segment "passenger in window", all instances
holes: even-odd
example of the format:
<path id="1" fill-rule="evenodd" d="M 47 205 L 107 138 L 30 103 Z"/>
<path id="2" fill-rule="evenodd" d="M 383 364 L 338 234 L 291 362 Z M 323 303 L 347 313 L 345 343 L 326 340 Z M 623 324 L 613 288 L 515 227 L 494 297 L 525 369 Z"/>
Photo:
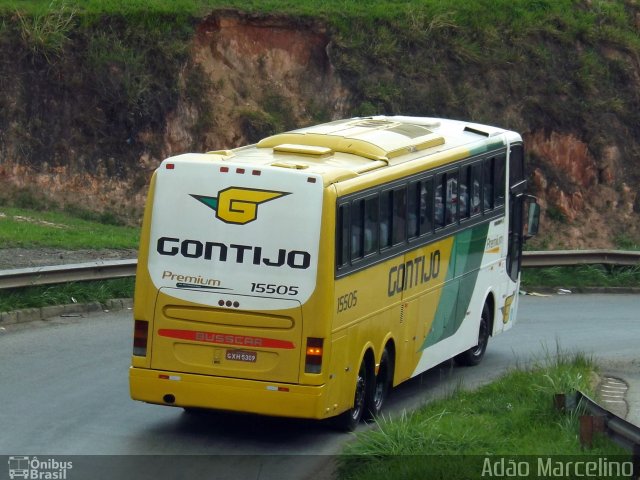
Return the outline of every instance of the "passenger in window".
<path id="1" fill-rule="evenodd" d="M 439 181 L 435 191 L 435 220 L 436 228 L 444 226 L 444 205 L 442 195 L 442 185 Z"/>
<path id="2" fill-rule="evenodd" d="M 385 191 L 380 196 L 380 225 L 379 229 L 380 241 L 380 249 L 385 248 L 390 246 L 391 242 L 391 230 L 390 226 L 391 220 L 391 191 Z"/>
<path id="3" fill-rule="evenodd" d="M 433 200 L 432 196 L 433 190 L 431 179 L 421 183 L 420 194 L 420 235 L 430 233 L 433 229 L 433 213 L 432 209 L 433 205 Z"/>
<path id="4" fill-rule="evenodd" d="M 406 239 L 406 225 L 407 205 L 406 199 L 407 193 L 405 188 L 394 190 L 393 205 L 393 244 L 396 245 L 405 241 Z"/>
<path id="5" fill-rule="evenodd" d="M 409 184 L 408 191 L 407 215 L 408 239 L 416 238 L 419 233 L 418 215 L 419 215 L 419 182 L 414 182 Z"/>
<path id="6" fill-rule="evenodd" d="M 369 199 L 365 202 L 365 221 L 364 244 L 364 255 L 366 255 L 378 251 L 378 199 L 376 196 L 375 198 Z"/>
<path id="7" fill-rule="evenodd" d="M 385 220 L 381 220 L 380 225 L 379 231 L 380 233 L 380 247 L 383 248 L 388 247 L 390 244 L 390 235 L 389 230 L 388 221 L 386 218 Z"/>
<path id="8" fill-rule="evenodd" d="M 446 224 L 448 225 L 457 222 L 458 208 L 457 201 L 458 203 L 457 186 L 457 180 L 454 176 L 454 178 L 447 178 L 446 205 Z"/>
<path id="9" fill-rule="evenodd" d="M 476 178 L 473 182 L 471 206 L 471 211 L 473 215 L 480 213 L 481 207 L 481 194 L 480 183 Z"/>
<path id="10" fill-rule="evenodd" d="M 460 184 L 459 203 L 460 218 L 469 218 L 469 213 L 468 206 L 469 208 L 468 199 L 468 193 L 466 185 Z"/>
<path id="11" fill-rule="evenodd" d="M 351 242 L 351 258 L 354 259 L 363 257 L 362 244 L 362 227 L 358 226 L 352 224 L 351 233 L 352 237 Z"/>
<path id="12" fill-rule="evenodd" d="M 486 185 L 485 184 L 483 200 L 484 198 L 483 206 L 484 204 L 484 210 L 489 210 L 493 208 L 493 190 L 492 185 Z"/>

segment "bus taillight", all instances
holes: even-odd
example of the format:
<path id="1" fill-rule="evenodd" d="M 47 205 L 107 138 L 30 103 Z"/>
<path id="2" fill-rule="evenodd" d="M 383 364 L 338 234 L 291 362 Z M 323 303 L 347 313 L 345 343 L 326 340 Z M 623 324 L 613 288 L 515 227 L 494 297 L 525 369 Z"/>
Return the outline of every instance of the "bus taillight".
<path id="1" fill-rule="evenodd" d="M 138 356 L 146 356 L 147 352 L 148 328 L 148 321 L 139 320 L 135 320 L 134 329 L 133 355 Z"/>
<path id="2" fill-rule="evenodd" d="M 323 339 L 321 338 L 308 337 L 307 339 L 305 365 L 305 373 L 320 373 L 322 365 L 323 345 Z"/>

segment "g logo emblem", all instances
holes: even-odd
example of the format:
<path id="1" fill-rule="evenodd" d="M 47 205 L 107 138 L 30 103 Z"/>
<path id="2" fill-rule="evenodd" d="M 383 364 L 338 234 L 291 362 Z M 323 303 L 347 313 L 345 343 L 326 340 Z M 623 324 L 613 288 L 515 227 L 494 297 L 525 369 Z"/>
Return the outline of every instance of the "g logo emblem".
<path id="1" fill-rule="evenodd" d="M 257 219 L 258 205 L 289 194 L 288 192 L 280 192 L 276 191 L 231 187 L 219 192 L 218 197 L 212 197 L 192 194 L 191 196 L 215 211 L 217 218 L 226 223 L 242 225 L 252 222 Z"/>

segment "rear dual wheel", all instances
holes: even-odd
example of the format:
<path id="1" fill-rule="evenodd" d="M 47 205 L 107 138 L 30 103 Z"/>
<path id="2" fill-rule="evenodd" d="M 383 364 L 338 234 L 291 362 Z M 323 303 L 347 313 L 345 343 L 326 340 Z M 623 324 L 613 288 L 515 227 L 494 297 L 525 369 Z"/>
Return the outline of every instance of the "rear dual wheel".
<path id="1" fill-rule="evenodd" d="M 334 424 L 339 430 L 346 431 L 353 431 L 362 419 L 371 419 L 380 413 L 387 397 L 391 386 L 393 370 L 393 366 L 391 358 L 386 348 L 382 356 L 377 376 L 375 375 L 373 367 L 365 358 L 361 362 L 356 379 L 353 407 L 340 415 L 334 418 Z"/>
<path id="2" fill-rule="evenodd" d="M 391 357 L 386 347 L 381 358 L 373 394 L 370 400 L 367 411 L 367 418 L 370 419 L 380 414 L 390 390 L 392 382 L 393 369 L 393 365 Z"/>

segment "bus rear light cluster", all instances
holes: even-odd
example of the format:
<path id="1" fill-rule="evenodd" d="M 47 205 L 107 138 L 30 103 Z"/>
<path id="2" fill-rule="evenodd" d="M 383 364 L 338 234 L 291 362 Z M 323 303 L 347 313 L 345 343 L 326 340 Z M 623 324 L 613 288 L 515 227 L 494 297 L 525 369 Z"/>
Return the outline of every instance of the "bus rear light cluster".
<path id="1" fill-rule="evenodd" d="M 133 355 L 138 356 L 147 356 L 148 331 L 148 321 L 139 320 L 135 320 L 134 329 Z"/>
<path id="2" fill-rule="evenodd" d="M 323 350 L 323 339 L 321 338 L 308 337 L 306 346 L 305 367 L 305 373 L 321 373 Z"/>
<path id="3" fill-rule="evenodd" d="M 222 173 L 229 173 L 231 169 L 227 166 L 221 166 L 219 171 Z M 245 168 L 235 168 L 235 173 L 240 174 L 244 174 L 248 172 Z M 251 174 L 255 176 L 259 176 L 261 175 L 261 171 L 259 170 L 250 170 Z"/>

